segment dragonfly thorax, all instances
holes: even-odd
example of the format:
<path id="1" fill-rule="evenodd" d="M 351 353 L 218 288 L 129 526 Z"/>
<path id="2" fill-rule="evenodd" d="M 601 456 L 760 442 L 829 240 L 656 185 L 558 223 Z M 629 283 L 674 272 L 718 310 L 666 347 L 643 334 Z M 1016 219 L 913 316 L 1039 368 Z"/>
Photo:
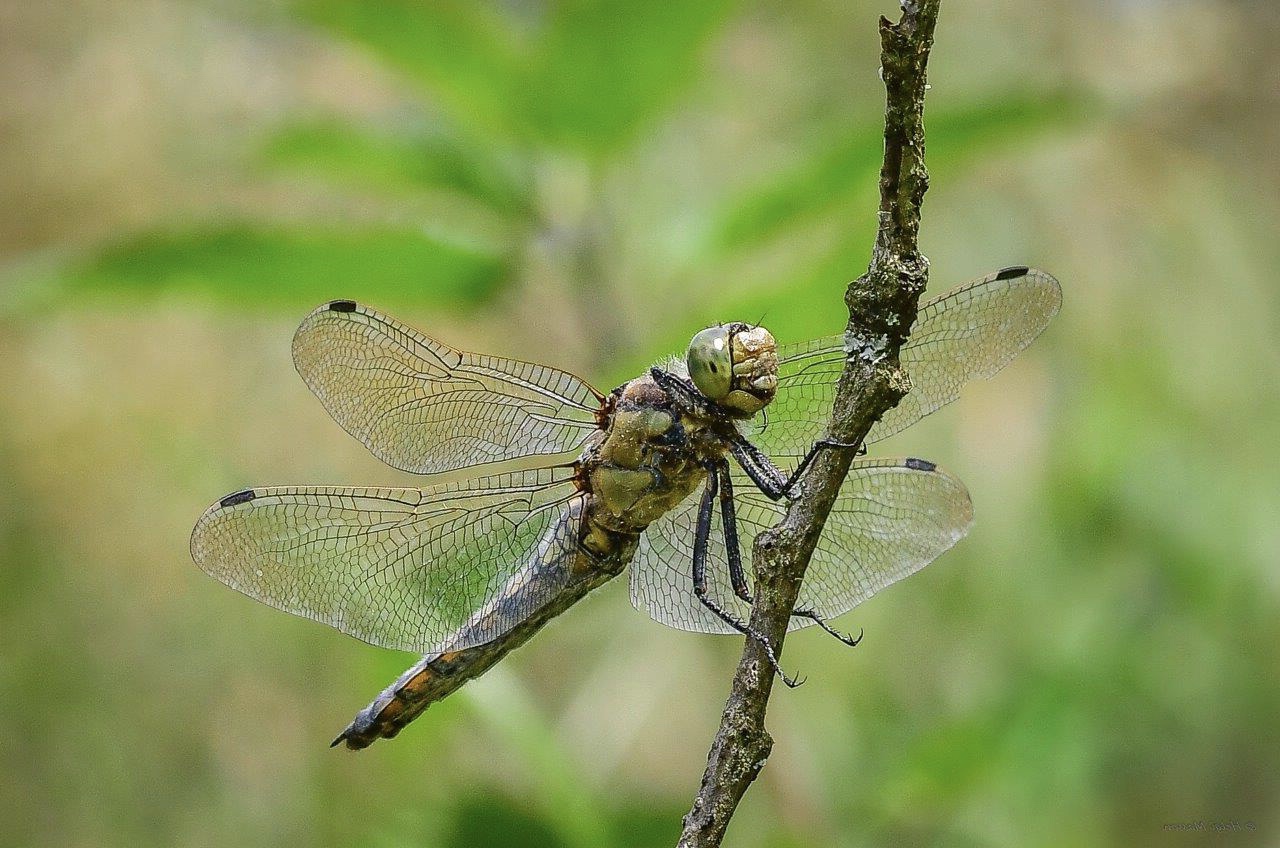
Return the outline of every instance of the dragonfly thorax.
<path id="1" fill-rule="evenodd" d="M 735 416 L 747 418 L 756 414 L 773 399 L 777 386 L 778 361 L 775 340 L 765 328 L 738 322 L 713 326 L 698 332 L 690 342 L 685 362 L 690 379 L 702 394 Z"/>

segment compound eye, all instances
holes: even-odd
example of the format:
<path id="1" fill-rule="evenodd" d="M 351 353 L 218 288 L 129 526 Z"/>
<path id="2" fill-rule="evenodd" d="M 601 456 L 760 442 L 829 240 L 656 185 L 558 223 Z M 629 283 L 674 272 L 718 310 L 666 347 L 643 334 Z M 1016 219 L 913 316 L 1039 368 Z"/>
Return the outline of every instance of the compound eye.
<path id="1" fill-rule="evenodd" d="M 691 341 L 686 358 L 686 362 L 690 378 L 701 393 L 710 399 L 717 401 L 726 397 L 732 388 L 733 374 L 729 330 L 722 325 L 705 329 L 696 334 Z"/>

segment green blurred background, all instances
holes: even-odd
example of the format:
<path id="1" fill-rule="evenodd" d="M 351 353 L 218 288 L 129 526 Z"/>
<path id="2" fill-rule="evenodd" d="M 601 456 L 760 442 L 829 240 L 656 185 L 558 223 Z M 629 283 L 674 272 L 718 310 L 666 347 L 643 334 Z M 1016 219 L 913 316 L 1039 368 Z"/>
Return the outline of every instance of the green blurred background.
<path id="1" fill-rule="evenodd" d="M 713 321 L 762 318 L 782 341 L 839 331 L 844 283 L 865 268 L 873 228 L 881 110 L 876 19 L 892 2 L 446 2 L 66 0 L 0 7 L 0 846 L 232 845 L 519 846 L 672 845 L 697 784 L 741 641 L 669 631 L 630 609 L 622 579 L 572 610 L 490 674 L 428 712 L 398 739 L 354 756 L 325 747 L 352 715 L 412 660 L 253 603 L 206 577 L 187 558 L 187 533 L 207 503 L 243 485 L 293 482 L 405 484 L 329 420 L 292 370 L 287 348 L 295 325 L 318 302 L 343 296 L 373 303 L 455 345 L 555 363 L 610 388 Z M 935 565 L 841 620 L 867 637 L 855 651 L 809 630 L 787 642 L 786 663 L 810 683 L 776 694 L 770 716 L 776 751 L 728 832 L 733 846 L 1279 844 L 1280 830 L 1280 477 L 1275 462 L 1279 398 L 1280 11 L 1270 2 L 951 0 L 939 25 L 927 118 L 932 179 L 921 238 L 939 290 L 1005 264 L 1036 263 L 1061 277 L 1066 307 L 1046 336 L 995 381 L 971 386 L 964 400 L 884 448 L 940 461 L 968 482 L 978 515 L 970 537 Z M 1166 824 L 1253 823 L 1239 833 L 1169 832 Z"/>

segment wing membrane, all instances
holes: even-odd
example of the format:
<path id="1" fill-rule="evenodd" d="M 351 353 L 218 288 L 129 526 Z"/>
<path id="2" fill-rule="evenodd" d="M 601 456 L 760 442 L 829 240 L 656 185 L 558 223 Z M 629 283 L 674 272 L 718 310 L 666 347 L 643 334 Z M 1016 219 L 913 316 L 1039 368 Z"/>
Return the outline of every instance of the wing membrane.
<path id="1" fill-rule="evenodd" d="M 834 618 L 933 561 L 966 534 L 972 522 L 972 504 L 962 482 L 928 462 L 912 459 L 875 459 L 855 461 L 824 528 L 801 589 L 798 607 L 812 609 L 824 618 Z M 691 561 L 699 491 L 650 526 L 643 534 L 631 574 L 631 602 L 660 623 L 679 629 L 715 633 L 735 633 L 697 600 L 692 591 Z M 745 483 L 735 487 L 744 561 L 749 561 L 751 540 L 780 518 L 786 506 L 769 500 Z M 713 529 L 708 556 L 708 590 L 712 598 L 745 620 L 751 609 L 732 593 L 723 539 L 718 525 Z M 814 624 L 810 619 L 795 618 L 790 630 Z"/>
<path id="2" fill-rule="evenodd" d="M 367 307 L 348 301 L 335 301 L 317 308 L 301 323 L 293 342 L 293 356 L 298 372 L 334 419 L 383 461 L 400 470 L 426 474 L 527 456 L 560 454 L 580 447 L 595 428 L 601 397 L 589 384 L 566 372 L 537 364 L 456 350 Z"/>
<path id="3" fill-rule="evenodd" d="M 577 548 L 581 498 L 572 481 L 572 468 L 550 468 L 478 478 L 422 489 L 329 487 L 263 488 L 236 493 L 211 506 L 196 524 L 191 541 L 192 558 L 208 573 L 237 590 L 277 608 L 319 621 L 373 644 L 421 653 L 464 648 L 490 641 L 520 622 L 566 583 Z"/>
<path id="4" fill-rule="evenodd" d="M 999 371 L 1042 332 L 1061 306 L 1061 290 L 1057 279 L 1038 269 L 1011 268 L 974 280 L 921 305 L 911 334 L 899 355 L 912 383 L 912 390 L 871 429 L 865 442 L 869 444 L 896 434 L 959 397 L 961 387 L 973 378 L 989 378 Z M 846 357 L 843 336 L 834 336 L 780 347 L 779 384 L 776 397 L 766 411 L 766 424 L 751 438 L 773 456 L 802 456 L 820 436 L 830 413 L 836 387 Z"/>

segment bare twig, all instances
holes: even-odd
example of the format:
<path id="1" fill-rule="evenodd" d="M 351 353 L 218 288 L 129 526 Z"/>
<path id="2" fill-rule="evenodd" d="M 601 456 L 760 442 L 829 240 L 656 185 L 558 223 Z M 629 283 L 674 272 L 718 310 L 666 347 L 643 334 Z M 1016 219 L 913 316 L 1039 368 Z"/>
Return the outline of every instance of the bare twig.
<path id="1" fill-rule="evenodd" d="M 903 15 L 897 24 L 881 17 L 882 73 L 887 92 L 884 157 L 880 177 L 879 226 L 868 271 L 849 285 L 844 298 L 850 315 L 846 330 L 847 360 L 839 381 L 828 435 L 839 442 L 860 443 L 880 415 L 897 404 L 910 386 L 897 360 L 899 350 L 915 318 L 918 300 L 927 283 L 928 261 L 918 252 L 917 239 L 921 203 L 929 182 L 924 162 L 923 106 L 926 89 L 926 67 L 940 0 L 902 0 Z M 774 677 L 760 643 L 747 638 L 698 794 L 685 818 L 680 848 L 718 846 L 737 805 L 764 765 L 773 743 L 763 724 Z M 822 452 L 805 478 L 803 494 L 792 503 L 781 523 L 756 537 L 753 558 L 757 581 L 751 626 L 781 650 L 789 618 L 822 528 L 854 456 L 851 450 Z"/>

